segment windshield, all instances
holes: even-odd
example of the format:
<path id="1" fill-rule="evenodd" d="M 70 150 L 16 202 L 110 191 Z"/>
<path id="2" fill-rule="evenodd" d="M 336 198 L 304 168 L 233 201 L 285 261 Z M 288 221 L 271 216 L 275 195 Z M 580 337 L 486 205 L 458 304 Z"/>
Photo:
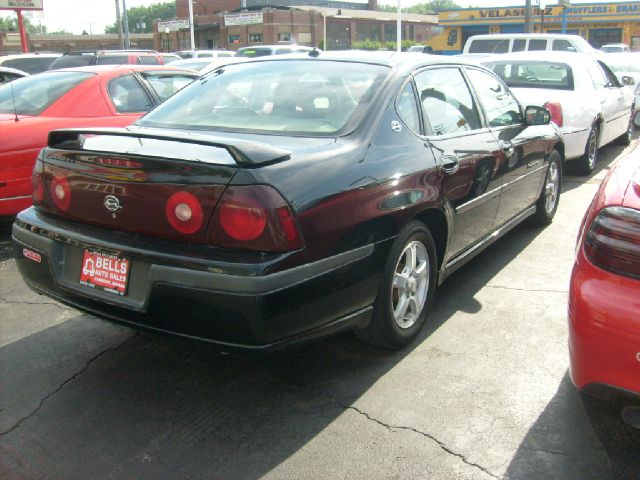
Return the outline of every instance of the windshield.
<path id="1" fill-rule="evenodd" d="M 38 115 L 54 102 L 81 82 L 93 76 L 93 73 L 83 72 L 73 72 L 53 71 L 16 80 L 0 86 L 0 113 L 4 113 L 24 115 Z"/>
<path id="2" fill-rule="evenodd" d="M 499 62 L 489 62 L 484 64 L 492 70 L 511 88 L 540 88 L 549 89 L 574 90 L 574 84 L 572 71 L 568 64 L 553 62 L 527 61 L 501 61 Z"/>
<path id="3" fill-rule="evenodd" d="M 273 49 L 268 47 L 262 48 L 258 47 L 254 48 L 253 47 L 240 49 L 235 53 L 235 57 L 252 57 L 250 58 L 257 57 L 268 56 L 273 54 Z"/>
<path id="4" fill-rule="evenodd" d="M 338 132 L 351 120 L 363 115 L 389 71 L 388 67 L 370 64 L 312 60 L 286 60 L 243 63 L 222 67 L 197 80 L 137 122 L 139 125 L 159 127 L 252 132 L 282 132 L 302 134 L 326 135 Z"/>

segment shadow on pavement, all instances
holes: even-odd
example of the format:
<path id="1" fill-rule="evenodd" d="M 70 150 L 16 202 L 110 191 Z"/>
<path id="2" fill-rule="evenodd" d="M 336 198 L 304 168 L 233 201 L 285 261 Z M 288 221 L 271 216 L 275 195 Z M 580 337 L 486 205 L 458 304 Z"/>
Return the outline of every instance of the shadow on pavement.
<path id="1" fill-rule="evenodd" d="M 640 432 L 623 423 L 613 405 L 581 395 L 574 387 L 567 372 L 564 377 L 556 394 L 541 414 L 520 445 L 505 474 L 505 478 L 514 479 L 599 479 L 640 479 Z"/>
<path id="2" fill-rule="evenodd" d="M 8 472 L 39 478 L 87 479 L 194 478 L 257 478 L 269 472 L 313 440 L 413 349 L 391 353 L 363 345 L 350 332 L 310 345 L 266 356 L 223 355 L 206 344 L 144 333 L 131 336 L 117 348 L 107 348 L 96 333 L 90 341 L 91 331 L 102 332 L 105 324 L 81 315 L 0 348 L 0 368 L 3 386 L 0 396 L 1 409 L 15 429 L 0 436 L 0 462 Z M 414 348 L 458 311 L 477 312 L 483 307 L 473 296 L 542 231 L 523 224 L 494 245 L 489 255 L 480 256 L 448 279 L 438 293 L 433 311 Z M 88 359 L 82 368 L 69 371 L 66 378 L 48 391 L 38 391 L 32 380 L 49 360 L 38 356 L 41 352 L 66 350 L 83 352 Z M 403 396 L 401 385 L 396 395 Z"/>
<path id="3" fill-rule="evenodd" d="M 0 261 L 8 260 L 8 259 L 13 257 L 13 251 L 11 243 L 11 228 L 12 222 L 8 221 L 0 221 Z"/>

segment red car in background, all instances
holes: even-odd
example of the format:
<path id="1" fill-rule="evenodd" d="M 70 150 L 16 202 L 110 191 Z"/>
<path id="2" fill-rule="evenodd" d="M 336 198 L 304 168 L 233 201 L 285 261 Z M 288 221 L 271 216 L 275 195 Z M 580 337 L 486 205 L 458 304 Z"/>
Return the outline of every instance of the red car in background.
<path id="1" fill-rule="evenodd" d="M 31 174 L 37 154 L 46 144 L 49 131 L 61 128 L 99 126 L 127 126 L 198 76 L 194 71 L 162 66 L 145 66 L 125 65 L 121 66 L 97 66 L 51 71 L 17 80 L 0 86 L 0 217 L 14 215 L 31 204 Z"/>
<path id="2" fill-rule="evenodd" d="M 568 313 L 569 319 L 569 342 L 572 381 L 580 390 L 598 397 L 614 397 L 623 400 L 623 420 L 640 429 L 640 359 L 640 145 L 619 161 L 602 183 L 583 220 L 578 239 L 577 254 L 571 278 Z"/>

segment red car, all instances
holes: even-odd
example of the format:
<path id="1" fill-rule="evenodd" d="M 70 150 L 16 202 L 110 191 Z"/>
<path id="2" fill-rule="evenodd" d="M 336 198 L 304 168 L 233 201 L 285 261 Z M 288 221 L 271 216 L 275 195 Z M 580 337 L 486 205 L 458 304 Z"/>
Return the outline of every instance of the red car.
<path id="1" fill-rule="evenodd" d="M 617 164 L 602 183 L 583 220 L 578 240 L 577 255 L 571 278 L 568 313 L 569 319 L 569 341 L 572 379 L 575 385 L 586 393 L 601 397 L 615 397 L 625 399 L 640 399 L 640 147 L 638 146 Z M 640 407 L 628 405 L 623 411 L 623 420 L 640 428 Z"/>
<path id="2" fill-rule="evenodd" d="M 0 217 L 14 215 L 31 204 L 31 173 L 37 154 L 46 144 L 49 131 L 57 128 L 100 126 L 127 126 L 195 78 L 197 74 L 191 71 L 162 66 L 143 66 L 125 65 L 84 67 L 47 72 L 17 80 L 0 86 Z"/>

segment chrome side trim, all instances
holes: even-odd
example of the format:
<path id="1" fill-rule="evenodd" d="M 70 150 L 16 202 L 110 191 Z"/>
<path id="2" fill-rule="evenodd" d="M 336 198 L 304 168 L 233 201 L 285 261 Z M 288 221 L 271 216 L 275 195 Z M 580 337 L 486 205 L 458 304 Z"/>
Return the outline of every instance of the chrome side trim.
<path id="1" fill-rule="evenodd" d="M 494 189 L 468 201 L 456 207 L 455 212 L 457 214 L 462 214 L 472 209 L 476 206 L 485 202 L 497 196 L 499 196 L 502 190 L 502 185 Z"/>
<path id="2" fill-rule="evenodd" d="M 25 195 L 27 196 L 23 196 L 4 198 L 0 199 L 0 202 L 4 201 L 8 201 L 25 199 L 32 198 L 32 195 Z"/>

